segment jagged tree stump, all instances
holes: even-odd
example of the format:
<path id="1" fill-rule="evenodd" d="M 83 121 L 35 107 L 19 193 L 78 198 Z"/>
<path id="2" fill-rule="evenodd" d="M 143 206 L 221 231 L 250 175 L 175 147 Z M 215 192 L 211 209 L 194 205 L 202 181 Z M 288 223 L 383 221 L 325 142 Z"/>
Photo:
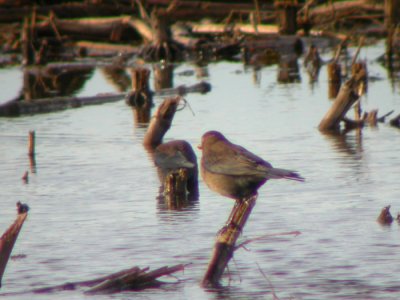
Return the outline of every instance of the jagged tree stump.
<path id="1" fill-rule="evenodd" d="M 219 231 L 212 255 L 206 272 L 202 282 L 203 286 L 218 286 L 221 278 L 225 269 L 233 255 L 236 242 L 241 233 L 256 202 L 257 195 L 239 201 L 237 201 L 229 217 L 226 225 Z"/>

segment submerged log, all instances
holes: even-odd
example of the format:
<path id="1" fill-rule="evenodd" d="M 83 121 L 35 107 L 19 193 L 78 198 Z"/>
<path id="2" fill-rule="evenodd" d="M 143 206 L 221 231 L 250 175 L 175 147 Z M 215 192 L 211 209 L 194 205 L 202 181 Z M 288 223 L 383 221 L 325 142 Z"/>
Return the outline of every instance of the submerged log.
<path id="1" fill-rule="evenodd" d="M 33 101 L 17 101 L 13 100 L 0 105 L 0 117 L 9 116 L 15 117 L 23 115 L 31 115 L 39 113 L 46 113 L 64 110 L 70 108 L 76 108 L 81 107 L 87 105 L 93 105 L 102 104 L 110 102 L 115 102 L 124 99 L 125 93 L 119 94 L 111 94 L 94 96 L 84 97 L 58 97 L 52 98 L 36 99 Z"/>
<path id="2" fill-rule="evenodd" d="M 157 287 L 168 283 L 158 280 L 161 277 L 170 275 L 179 271 L 183 271 L 186 265 L 180 264 L 169 267 L 165 266 L 149 272 L 149 267 L 144 268 L 140 268 L 136 266 L 115 273 L 90 280 L 75 282 L 69 282 L 64 284 L 36 289 L 28 291 L 4 294 L 2 295 L 9 295 L 11 296 L 29 294 L 45 294 L 89 288 L 83 293 L 88 294 L 106 294 L 127 291 L 134 291 Z"/>
<path id="3" fill-rule="evenodd" d="M 202 286 L 218 286 L 221 278 L 225 269 L 233 255 L 236 247 L 235 246 L 237 240 L 240 235 L 255 204 L 256 203 L 257 195 L 256 195 L 249 198 L 236 202 L 226 225 L 219 231 L 212 255 L 202 282 Z"/>
<path id="4" fill-rule="evenodd" d="M 28 211 L 29 207 L 25 204 L 22 204 L 19 202 L 17 203 L 18 215 L 14 222 L 0 238 L 0 286 L 1 288 L 1 283 L 4 272 L 11 253 L 17 238 L 27 216 Z"/>

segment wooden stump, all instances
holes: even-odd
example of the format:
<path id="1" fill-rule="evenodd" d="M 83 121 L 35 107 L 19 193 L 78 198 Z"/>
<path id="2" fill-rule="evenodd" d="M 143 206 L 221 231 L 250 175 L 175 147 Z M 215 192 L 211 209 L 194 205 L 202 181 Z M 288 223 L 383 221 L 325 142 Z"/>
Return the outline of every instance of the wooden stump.
<path id="1" fill-rule="evenodd" d="M 152 151 L 162 142 L 162 138 L 169 129 L 181 98 L 182 97 L 177 97 L 169 98 L 165 99 L 163 103 L 159 106 L 150 123 L 146 133 L 144 139 L 143 143 L 146 148 Z"/>
<path id="2" fill-rule="evenodd" d="M 346 114 L 347 112 L 359 97 L 359 94 L 357 93 L 359 82 L 357 76 L 353 76 L 342 85 L 336 98 L 331 107 L 320 122 L 319 127 L 319 131 L 335 131 L 339 130 L 340 126 L 340 122 Z"/>
<path id="3" fill-rule="evenodd" d="M 329 99 L 331 99 L 336 98 L 340 89 L 341 84 L 342 80 L 341 75 L 341 65 L 335 62 L 334 62 L 327 64 L 328 76 L 328 95 Z"/>
<path id="4" fill-rule="evenodd" d="M 301 80 L 299 71 L 299 67 L 297 59 L 297 56 L 293 55 L 289 55 L 287 56 L 281 57 L 280 62 L 279 60 L 278 78 L 278 82 L 281 83 L 287 83 L 300 82 Z"/>
<path id="5" fill-rule="evenodd" d="M 27 216 L 27 212 L 22 212 L 24 213 L 19 213 L 15 221 L 0 238 L 0 288 L 1 286 L 1 281 L 8 261 L 13 248 L 17 238 Z"/>
<path id="6" fill-rule="evenodd" d="M 182 208 L 186 206 L 188 202 L 188 193 L 187 189 L 188 181 L 188 173 L 187 169 L 183 168 L 169 172 L 164 181 L 163 188 L 164 186 L 163 193 L 168 209 L 178 209 Z"/>
<path id="7" fill-rule="evenodd" d="M 236 202 L 225 227 L 224 227 L 219 231 L 212 255 L 206 272 L 202 282 L 203 286 L 218 286 L 221 278 L 225 269 L 233 255 L 235 248 L 236 241 L 240 235 L 255 204 L 256 203 L 257 195 L 256 195 L 249 198 Z"/>
<path id="8" fill-rule="evenodd" d="M 135 123 L 142 123 L 146 124 L 150 122 L 151 109 L 153 102 L 153 94 L 150 89 L 149 84 L 150 70 L 145 68 L 137 68 L 131 70 L 132 91 L 127 95 L 126 99 L 126 103 L 132 107 Z"/>

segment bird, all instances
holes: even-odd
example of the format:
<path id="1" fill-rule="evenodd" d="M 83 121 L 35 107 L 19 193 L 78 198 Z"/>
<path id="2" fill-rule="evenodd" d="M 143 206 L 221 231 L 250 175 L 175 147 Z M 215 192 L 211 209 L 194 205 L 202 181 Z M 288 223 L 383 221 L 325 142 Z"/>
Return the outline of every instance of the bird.
<path id="1" fill-rule="evenodd" d="M 187 190 L 189 193 L 191 198 L 195 199 L 198 195 L 198 172 L 197 157 L 190 144 L 184 140 L 173 140 L 156 146 L 154 153 L 154 160 L 157 167 L 161 182 L 163 182 L 168 174 L 172 171 L 176 171 L 182 168 L 186 170 L 188 175 L 187 182 Z"/>
<path id="2" fill-rule="evenodd" d="M 256 196 L 259 188 L 269 179 L 281 179 L 281 178 L 299 181 L 306 180 L 295 171 L 277 168 L 275 168 L 268 162 L 241 146 L 232 143 L 221 133 L 217 131 L 208 131 L 202 137 L 199 148 L 202 152 L 200 170 L 202 178 L 210 189 L 226 197 L 236 200 L 237 203 L 250 197 Z"/>

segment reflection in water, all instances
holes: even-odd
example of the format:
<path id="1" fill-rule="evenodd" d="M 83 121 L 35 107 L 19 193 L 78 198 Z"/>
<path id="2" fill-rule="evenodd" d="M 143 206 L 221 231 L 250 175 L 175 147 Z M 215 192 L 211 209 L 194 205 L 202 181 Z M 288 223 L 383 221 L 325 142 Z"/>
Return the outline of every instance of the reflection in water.
<path id="1" fill-rule="evenodd" d="M 358 129 L 353 137 L 345 133 L 324 133 L 324 136 L 328 138 L 333 144 L 334 149 L 341 153 L 345 153 L 350 155 L 357 159 L 357 160 L 362 158 L 363 149 L 362 146 L 362 135 L 361 130 Z"/>
<path id="2" fill-rule="evenodd" d="M 80 91 L 88 79 L 92 76 L 94 68 L 93 67 L 80 65 L 81 66 L 49 66 L 37 68 L 28 68 L 24 69 L 23 82 L 23 90 L 22 94 L 17 100 L 24 100 L 28 101 L 41 98 L 47 98 L 57 96 L 67 96 L 74 95 Z"/>
<path id="3" fill-rule="evenodd" d="M 109 66 L 101 68 L 101 70 L 110 83 L 114 86 L 116 90 L 120 92 L 124 92 L 128 90 L 131 85 L 131 79 L 127 73 L 125 69 L 126 68 L 115 66 Z"/>
<path id="4" fill-rule="evenodd" d="M 159 63 L 161 64 L 153 64 L 154 84 L 154 88 L 156 92 L 166 88 L 169 88 L 173 87 L 173 70 L 174 68 L 173 64 L 169 64 L 164 62 Z"/>
<path id="5" fill-rule="evenodd" d="M 299 68 L 297 55 L 284 55 L 286 56 L 282 56 L 279 62 L 278 74 L 277 79 L 279 83 L 289 83 L 300 82 L 301 80 L 300 74 L 299 72 Z"/>

